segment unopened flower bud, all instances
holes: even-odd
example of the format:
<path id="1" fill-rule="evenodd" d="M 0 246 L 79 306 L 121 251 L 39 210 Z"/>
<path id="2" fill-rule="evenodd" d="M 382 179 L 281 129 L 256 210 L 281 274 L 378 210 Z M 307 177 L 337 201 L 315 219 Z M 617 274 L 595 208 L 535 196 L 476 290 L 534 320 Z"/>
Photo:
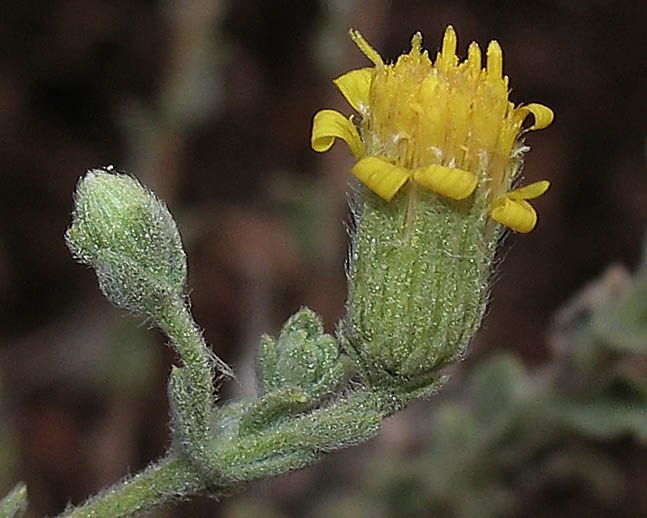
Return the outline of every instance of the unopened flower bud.
<path id="1" fill-rule="evenodd" d="M 66 232 L 66 243 L 77 260 L 95 269 L 100 288 L 106 297 L 116 306 L 157 320 L 164 307 L 169 303 L 183 299 L 187 272 L 186 257 L 176 225 L 165 204 L 133 177 L 115 171 L 109 168 L 90 170 L 79 182 L 76 190 L 72 224 Z"/>

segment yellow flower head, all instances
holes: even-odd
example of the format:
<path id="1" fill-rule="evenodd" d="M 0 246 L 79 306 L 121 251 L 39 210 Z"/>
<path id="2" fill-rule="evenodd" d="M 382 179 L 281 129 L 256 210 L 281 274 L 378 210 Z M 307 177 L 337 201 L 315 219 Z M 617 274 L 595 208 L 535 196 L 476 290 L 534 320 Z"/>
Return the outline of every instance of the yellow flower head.
<path id="1" fill-rule="evenodd" d="M 553 111 L 540 104 L 514 105 L 508 98 L 508 77 L 502 74 L 503 60 L 501 46 L 495 41 L 489 42 L 484 68 L 478 43 L 470 43 L 467 59 L 460 61 L 456 54 L 457 38 L 453 27 L 447 26 L 441 49 L 433 62 L 422 46 L 422 36 L 417 32 L 412 38 L 410 52 L 400 56 L 394 64 L 386 64 L 380 56 L 357 31 L 350 30 L 351 39 L 375 66 L 350 71 L 333 82 L 361 117 L 358 128 L 352 119 L 332 110 L 322 110 L 314 116 L 311 142 L 313 149 L 319 152 L 328 151 L 339 137 L 348 144 L 357 161 L 352 171 L 366 186 L 386 201 L 390 201 L 402 188 L 411 183 L 420 185 L 442 196 L 458 200 L 469 198 L 476 189 L 485 189 L 490 200 L 493 219 L 520 232 L 529 232 L 536 224 L 536 213 L 527 201 L 545 192 L 549 182 L 541 182 L 542 189 L 509 191 L 518 170 L 523 147 L 519 139 L 526 131 L 545 128 L 553 121 Z M 534 124 L 527 128 L 522 125 L 529 115 L 534 116 Z"/>

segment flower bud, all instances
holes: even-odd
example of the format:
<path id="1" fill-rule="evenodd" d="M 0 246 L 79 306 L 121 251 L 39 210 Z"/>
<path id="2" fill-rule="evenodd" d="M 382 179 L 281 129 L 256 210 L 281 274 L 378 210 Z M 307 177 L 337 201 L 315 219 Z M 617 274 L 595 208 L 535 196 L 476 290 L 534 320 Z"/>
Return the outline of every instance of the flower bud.
<path id="1" fill-rule="evenodd" d="M 263 396 L 268 393 L 291 387 L 298 389 L 308 395 L 314 403 L 335 390 L 349 374 L 350 368 L 346 357 L 340 355 L 335 339 L 324 331 L 323 323 L 318 315 L 308 308 L 303 307 L 284 324 L 279 337 L 276 341 L 266 334 L 262 337 L 259 352 L 257 373 L 259 384 L 259 395 Z"/>
<path id="2" fill-rule="evenodd" d="M 77 260 L 94 268 L 102 292 L 117 307 L 158 320 L 162 310 L 167 304 L 184 298 L 187 270 L 186 257 L 176 225 L 165 204 L 133 177 L 113 171 L 112 166 L 104 169 L 92 169 L 77 184 L 72 223 L 66 233 L 66 243 Z"/>

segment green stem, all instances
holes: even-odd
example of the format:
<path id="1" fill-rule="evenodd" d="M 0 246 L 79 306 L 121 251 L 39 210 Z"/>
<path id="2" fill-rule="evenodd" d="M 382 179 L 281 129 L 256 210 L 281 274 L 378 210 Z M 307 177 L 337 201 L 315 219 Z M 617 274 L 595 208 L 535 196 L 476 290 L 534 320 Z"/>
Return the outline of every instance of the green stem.
<path id="1" fill-rule="evenodd" d="M 172 413 L 172 425 L 175 445 L 180 445 L 190 457 L 200 465 L 205 464 L 205 455 L 210 435 L 210 417 L 215 407 L 214 384 L 214 366 L 222 373 L 233 377 L 233 373 L 225 363 L 214 355 L 208 347 L 184 300 L 180 299 L 171 303 L 161 312 L 158 324 L 162 330 L 169 337 L 183 364 L 182 368 L 174 368 L 169 381 L 169 395 Z M 214 472 L 217 468 L 212 464 L 208 464 L 209 471 Z"/>
<path id="2" fill-rule="evenodd" d="M 213 393 L 213 367 L 224 375 L 234 378 L 233 372 L 227 364 L 211 352 L 204 339 L 201 332 L 184 300 L 177 300 L 170 304 L 162 311 L 158 324 L 163 332 L 170 338 L 174 347 L 180 356 L 185 366 L 194 373 L 192 377 L 200 388 L 209 394 L 210 399 Z"/>
<path id="3" fill-rule="evenodd" d="M 214 472 L 182 453 L 172 453 L 133 478 L 127 478 L 76 508 L 70 509 L 58 518 L 127 518 L 137 516 L 156 507 L 201 493 L 216 496 L 242 488 L 246 483 L 300 469 L 315 462 L 325 455 L 365 441 L 376 435 L 383 419 L 392 413 L 398 405 L 386 394 L 380 394 L 367 389 L 360 389 L 310 413 L 293 416 L 277 427 L 230 439 L 218 438 L 211 445 L 212 451 L 204 452 L 206 462 L 214 461 L 220 470 Z"/>
<path id="4" fill-rule="evenodd" d="M 202 492 L 204 488 L 200 475 L 190 462 L 186 459 L 169 455 L 133 477 L 127 478 L 79 506 L 63 513 L 59 518 L 127 518 L 137 516 L 156 507 Z"/>
<path id="5" fill-rule="evenodd" d="M 214 355 L 208 347 L 184 300 L 177 300 L 167 306 L 161 313 L 158 324 L 163 332 L 170 338 L 173 346 L 179 355 L 188 379 L 188 388 L 191 392 L 194 417 L 204 430 L 208 429 L 208 418 L 215 404 L 213 380 L 214 372 L 214 366 L 224 374 L 233 376 L 229 367 L 221 360 Z"/>
<path id="6" fill-rule="evenodd" d="M 220 472 L 215 475 L 213 482 L 222 487 L 229 489 L 243 482 L 248 482 L 300 469 L 317 461 L 325 455 L 368 440 L 376 435 L 384 418 L 392 413 L 384 396 L 368 389 L 363 389 L 340 397 L 326 406 L 316 409 L 309 413 L 292 416 L 279 425 L 247 435 L 238 436 L 229 441 L 215 441 L 209 454 L 213 464 L 219 466 Z"/>

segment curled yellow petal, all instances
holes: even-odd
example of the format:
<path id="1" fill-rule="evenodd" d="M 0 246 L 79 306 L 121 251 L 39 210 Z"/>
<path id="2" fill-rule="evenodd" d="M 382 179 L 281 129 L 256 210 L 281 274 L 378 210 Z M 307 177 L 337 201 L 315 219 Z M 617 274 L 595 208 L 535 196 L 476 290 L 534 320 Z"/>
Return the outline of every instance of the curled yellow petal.
<path id="1" fill-rule="evenodd" d="M 532 103 L 519 107 L 517 110 L 522 122 L 528 115 L 532 114 L 535 121 L 533 125 L 528 128 L 528 130 L 539 130 L 547 127 L 554 121 L 554 112 L 547 106 L 537 103 Z"/>
<path id="2" fill-rule="evenodd" d="M 477 176 L 469 171 L 437 165 L 431 165 L 426 167 L 417 169 L 413 172 L 413 180 L 438 194 L 457 200 L 463 199 L 472 194 L 476 187 L 478 180 Z"/>
<path id="3" fill-rule="evenodd" d="M 550 182 L 546 180 L 541 180 L 524 187 L 512 191 L 506 194 L 505 197 L 511 200 L 523 200 L 534 199 L 544 194 L 550 186 Z"/>
<path id="4" fill-rule="evenodd" d="M 346 142 L 354 156 L 358 160 L 364 156 L 364 146 L 361 140 L 357 129 L 349 118 L 334 110 L 325 109 L 316 113 L 313 120 L 311 139 L 311 145 L 313 149 L 318 152 L 324 152 L 329 150 L 334 143 L 336 138 L 340 138 Z"/>
<path id="5" fill-rule="evenodd" d="M 491 211 L 491 217 L 498 222 L 509 227 L 518 232 L 523 233 L 529 233 L 535 228 L 537 221 L 537 214 L 533 207 L 525 200 L 513 200 L 507 197 L 502 199 L 500 203 L 496 204 Z"/>
<path id="6" fill-rule="evenodd" d="M 366 186 L 386 201 L 390 201 L 398 191 L 408 180 L 410 175 L 410 171 L 406 169 L 390 163 L 378 157 L 370 156 L 357 161 L 351 172 Z"/>
<path id="7" fill-rule="evenodd" d="M 355 110 L 361 113 L 365 113 L 369 104 L 369 93 L 374 71 L 373 67 L 368 67 L 350 71 L 332 81 L 337 87 L 348 102 Z"/>

